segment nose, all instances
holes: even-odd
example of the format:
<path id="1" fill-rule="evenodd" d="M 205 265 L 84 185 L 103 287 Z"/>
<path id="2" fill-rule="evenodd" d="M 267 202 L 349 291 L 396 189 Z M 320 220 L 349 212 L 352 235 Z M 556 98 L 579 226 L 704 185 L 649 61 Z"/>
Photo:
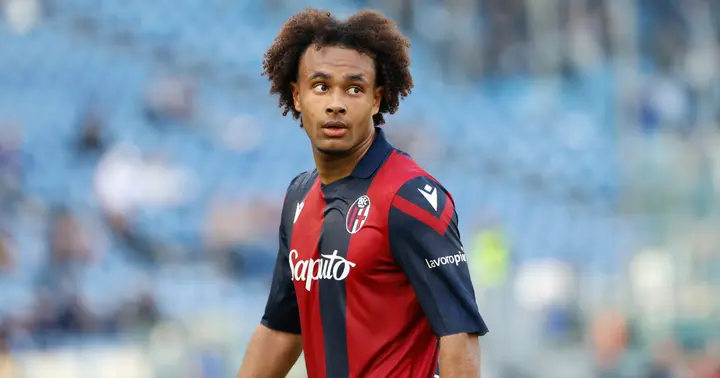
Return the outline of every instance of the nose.
<path id="1" fill-rule="evenodd" d="M 326 110 L 326 114 L 329 115 L 345 115 L 347 110 L 345 106 L 340 100 L 337 96 L 333 96 L 333 99 L 331 103 L 327 105 Z"/>

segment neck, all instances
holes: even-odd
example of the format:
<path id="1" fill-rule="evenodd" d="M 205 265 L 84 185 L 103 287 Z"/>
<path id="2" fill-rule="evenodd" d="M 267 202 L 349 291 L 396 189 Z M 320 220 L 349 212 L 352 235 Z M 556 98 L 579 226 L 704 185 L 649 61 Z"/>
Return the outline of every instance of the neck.
<path id="1" fill-rule="evenodd" d="M 315 149 L 313 155 L 320 180 L 324 184 L 329 184 L 333 182 L 346 177 L 350 175 L 359 162 L 367 152 L 375 139 L 376 132 L 373 130 L 369 137 L 346 154 L 340 156 L 324 153 Z"/>

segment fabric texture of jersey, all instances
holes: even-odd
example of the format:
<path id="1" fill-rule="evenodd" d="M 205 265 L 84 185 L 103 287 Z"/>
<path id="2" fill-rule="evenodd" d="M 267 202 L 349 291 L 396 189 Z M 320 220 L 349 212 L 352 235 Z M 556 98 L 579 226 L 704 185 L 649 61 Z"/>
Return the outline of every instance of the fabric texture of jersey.
<path id="1" fill-rule="evenodd" d="M 382 130 L 378 128 L 375 141 L 350 176 L 326 185 L 321 185 L 316 171 L 305 172 L 292 180 L 285 197 L 279 234 L 279 249 L 271 289 L 262 324 L 278 331 L 301 334 L 309 378 L 412 378 L 433 377 L 437 370 L 439 337 L 460 333 L 485 334 L 488 330 L 479 313 L 458 228 L 458 221 L 451 195 L 407 155 L 395 149 L 387 140 Z"/>

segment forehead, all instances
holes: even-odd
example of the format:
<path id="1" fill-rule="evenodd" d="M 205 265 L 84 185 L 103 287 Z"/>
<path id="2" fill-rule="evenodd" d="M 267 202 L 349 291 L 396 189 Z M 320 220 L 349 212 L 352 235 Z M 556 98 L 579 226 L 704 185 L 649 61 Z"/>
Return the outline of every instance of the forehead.
<path id="1" fill-rule="evenodd" d="M 318 49 L 316 45 L 312 45 L 307 48 L 305 53 L 301 58 L 299 67 L 301 76 L 305 77 L 316 72 L 322 72 L 331 76 L 350 74 L 362 74 L 369 77 L 374 77 L 375 72 L 374 59 L 368 55 L 350 48 L 331 46 L 326 46 Z"/>

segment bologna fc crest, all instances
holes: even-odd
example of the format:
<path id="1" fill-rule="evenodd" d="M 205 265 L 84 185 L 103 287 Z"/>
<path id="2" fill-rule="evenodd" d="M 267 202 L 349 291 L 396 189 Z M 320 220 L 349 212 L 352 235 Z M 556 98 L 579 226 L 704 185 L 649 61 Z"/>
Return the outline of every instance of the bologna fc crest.
<path id="1" fill-rule="evenodd" d="M 356 200 L 349 208 L 346 219 L 346 229 L 351 234 L 355 234 L 362 228 L 366 221 L 371 207 L 371 203 L 369 197 L 365 195 L 363 195 Z"/>

